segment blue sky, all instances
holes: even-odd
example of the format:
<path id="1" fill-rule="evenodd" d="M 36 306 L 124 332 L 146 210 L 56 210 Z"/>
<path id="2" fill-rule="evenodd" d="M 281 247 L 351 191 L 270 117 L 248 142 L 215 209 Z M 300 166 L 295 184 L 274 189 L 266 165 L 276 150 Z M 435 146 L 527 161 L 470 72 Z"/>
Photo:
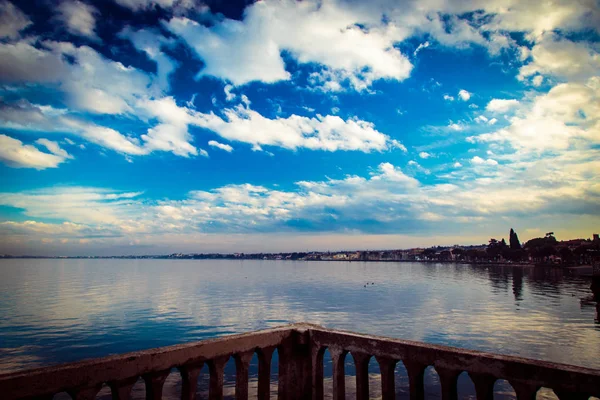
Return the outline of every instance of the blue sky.
<path id="1" fill-rule="evenodd" d="M 388 1 L 263 1 L 255 3 L 182 0 L 46 1 L 0 2 L 0 11 L 0 252 L 14 254 L 130 254 L 175 252 L 284 251 L 314 249 L 397 248 L 445 244 L 486 242 L 489 237 L 503 237 L 512 226 L 524 240 L 553 230 L 559 238 L 590 237 L 600 223 L 600 135 L 600 6 L 590 1 Z"/>

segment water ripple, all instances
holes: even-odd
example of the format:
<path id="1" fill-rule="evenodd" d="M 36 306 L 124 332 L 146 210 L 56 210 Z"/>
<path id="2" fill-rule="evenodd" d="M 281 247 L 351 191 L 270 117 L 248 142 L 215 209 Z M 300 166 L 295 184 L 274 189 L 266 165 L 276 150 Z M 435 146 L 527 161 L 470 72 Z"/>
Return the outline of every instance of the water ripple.
<path id="1" fill-rule="evenodd" d="M 564 275 L 562 271 L 446 264 L 331 262 L 108 260 L 1 260 L 0 268 L 0 372 L 156 347 L 302 321 L 362 332 L 600 368 L 600 326 L 595 303 L 590 302 L 589 281 Z"/>

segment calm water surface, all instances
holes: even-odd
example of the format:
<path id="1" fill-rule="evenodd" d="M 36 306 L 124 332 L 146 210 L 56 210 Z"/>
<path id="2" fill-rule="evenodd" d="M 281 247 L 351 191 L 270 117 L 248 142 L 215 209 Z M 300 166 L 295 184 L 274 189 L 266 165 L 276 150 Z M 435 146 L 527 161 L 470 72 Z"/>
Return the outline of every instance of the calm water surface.
<path id="1" fill-rule="evenodd" d="M 0 265 L 0 372 L 40 366 L 168 345 L 304 321 L 329 327 L 547 360 L 600 369 L 600 328 L 595 303 L 590 302 L 589 280 L 565 275 L 562 271 L 513 267 L 493 267 L 445 264 L 333 262 L 149 260 L 1 260 Z"/>

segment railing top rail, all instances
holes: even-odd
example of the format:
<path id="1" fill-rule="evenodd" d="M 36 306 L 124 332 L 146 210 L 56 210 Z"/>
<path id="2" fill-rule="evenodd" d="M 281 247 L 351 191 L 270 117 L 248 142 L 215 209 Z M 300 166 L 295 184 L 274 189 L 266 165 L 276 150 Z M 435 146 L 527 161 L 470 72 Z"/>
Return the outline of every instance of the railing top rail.
<path id="1" fill-rule="evenodd" d="M 515 382 L 526 382 L 539 387 L 543 386 L 557 388 L 569 391 L 581 391 L 591 393 L 597 396 L 600 394 L 600 370 L 596 369 L 513 356 L 490 353 L 479 351 L 413 341 L 311 326 L 310 331 L 311 341 L 320 346 L 341 349 L 351 352 L 355 352 L 416 363 L 426 366 L 473 373 L 490 375 L 498 379 L 504 379 Z"/>

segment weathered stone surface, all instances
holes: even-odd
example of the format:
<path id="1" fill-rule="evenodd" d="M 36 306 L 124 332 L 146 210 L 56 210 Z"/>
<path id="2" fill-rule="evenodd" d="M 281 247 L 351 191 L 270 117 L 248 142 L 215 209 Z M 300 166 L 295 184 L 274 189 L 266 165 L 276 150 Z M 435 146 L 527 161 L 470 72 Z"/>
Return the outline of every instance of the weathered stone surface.
<path id="1" fill-rule="evenodd" d="M 275 345 L 270 347 L 260 348 L 256 350 L 258 357 L 259 366 L 258 377 L 258 400 L 270 400 L 271 382 L 271 368 L 272 356 L 275 350 Z"/>
<path id="2" fill-rule="evenodd" d="M 344 358 L 349 351 L 353 355 L 357 370 L 357 399 L 368 398 L 369 389 L 367 376 L 369 359 L 374 356 L 380 365 L 382 394 L 383 399 L 394 398 L 394 368 L 397 362 L 403 361 L 409 375 L 411 399 L 423 399 L 423 372 L 427 366 L 434 366 L 439 374 L 444 399 L 456 399 L 456 378 L 463 371 L 468 372 L 475 385 L 478 399 L 491 399 L 494 381 L 502 378 L 512 383 L 519 399 L 533 399 L 538 387 L 552 388 L 560 398 L 586 398 L 590 396 L 600 397 L 600 370 L 586 368 L 409 341 L 328 329 L 309 324 L 294 324 L 273 329 L 126 354 L 38 369 L 0 375 L 0 399 L 51 398 L 53 394 L 66 391 L 76 399 L 94 398 L 102 384 L 109 384 L 114 399 L 127 399 L 134 383 L 141 377 L 145 379 L 147 399 L 161 399 L 163 382 L 172 368 L 178 368 L 182 376 L 182 399 L 187 400 L 195 399 L 198 375 L 204 363 L 210 365 L 210 398 L 219 399 L 223 397 L 223 368 L 229 357 L 235 357 L 237 369 L 236 397 L 246 399 L 248 395 L 248 364 L 255 351 L 259 360 L 259 374 L 258 391 L 259 399 L 267 399 L 269 394 L 271 357 L 277 347 L 279 356 L 279 377 L 278 398 L 283 399 L 323 399 L 323 352 L 329 348 L 334 364 L 333 386 L 335 398 L 343 398 L 345 393 Z"/>
<path id="3" fill-rule="evenodd" d="M 356 370 L 356 396 L 357 400 L 365 400 L 369 398 L 369 386 L 368 365 L 371 357 L 369 354 L 357 352 L 353 352 L 352 355 L 354 359 Z"/>

